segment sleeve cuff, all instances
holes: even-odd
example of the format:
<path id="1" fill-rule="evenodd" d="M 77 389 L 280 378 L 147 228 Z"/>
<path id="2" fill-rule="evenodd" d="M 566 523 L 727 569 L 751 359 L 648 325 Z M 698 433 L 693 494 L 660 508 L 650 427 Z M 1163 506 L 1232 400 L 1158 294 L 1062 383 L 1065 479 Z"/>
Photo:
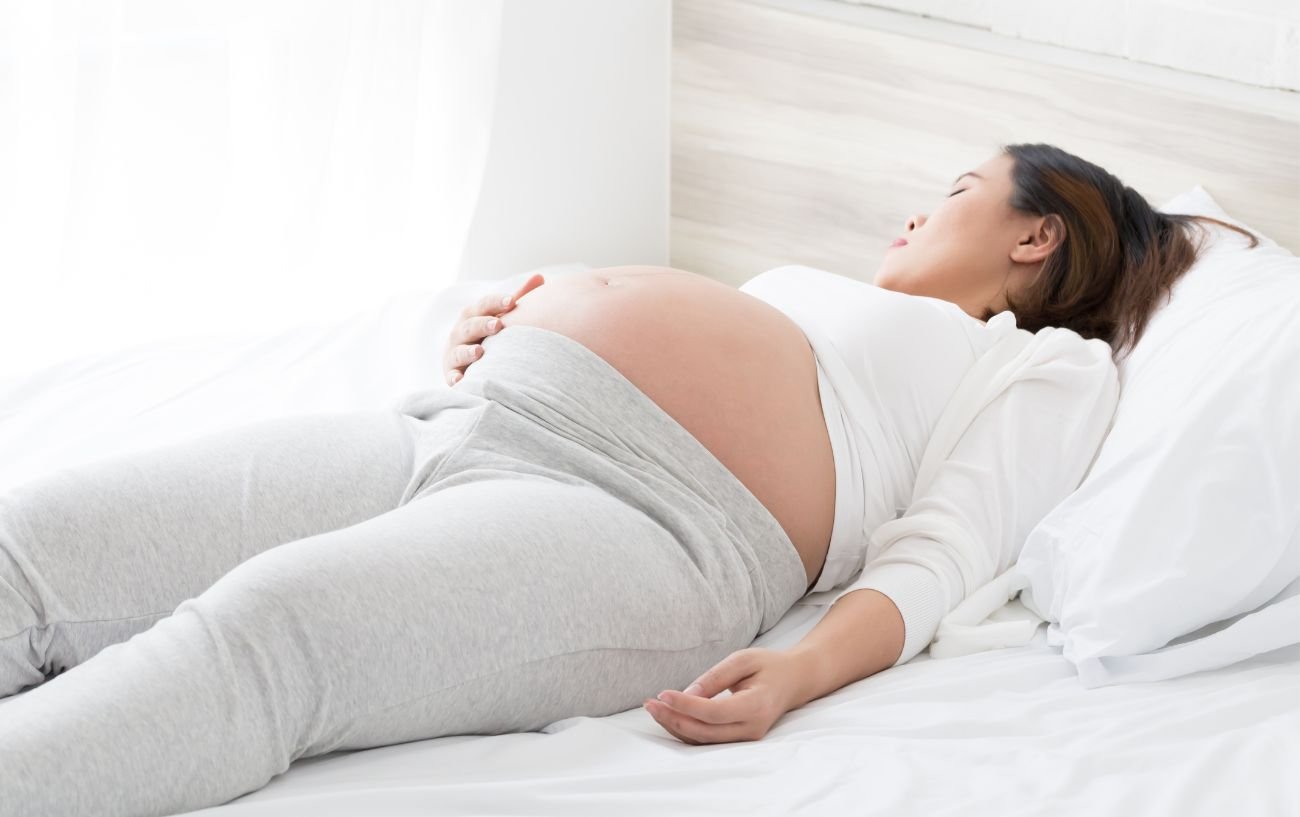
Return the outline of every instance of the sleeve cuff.
<path id="1" fill-rule="evenodd" d="M 945 613 L 939 580 L 931 570 L 913 563 L 885 562 L 865 567 L 859 578 L 838 595 L 844 595 L 855 590 L 874 589 L 890 598 L 900 611 L 905 626 L 905 641 L 901 652 L 893 667 L 908 661 L 928 646 L 936 634 L 939 622 Z"/>

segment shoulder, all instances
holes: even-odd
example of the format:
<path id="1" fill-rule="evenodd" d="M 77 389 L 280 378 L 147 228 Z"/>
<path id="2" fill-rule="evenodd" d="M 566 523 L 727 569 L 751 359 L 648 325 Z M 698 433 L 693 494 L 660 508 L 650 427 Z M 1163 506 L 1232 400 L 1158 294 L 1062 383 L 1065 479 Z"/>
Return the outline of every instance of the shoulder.
<path id="1" fill-rule="evenodd" d="M 1090 417 L 1099 422 L 1108 421 L 1117 407 L 1120 390 L 1119 374 L 1110 345 L 1097 338 L 1086 339 L 1073 330 L 1062 327 L 1044 327 L 1035 332 L 1017 328 L 1008 331 L 1007 337 L 1020 349 L 1013 360 L 1002 365 L 1010 383 L 1021 384 L 1020 391 L 1027 397 L 1033 395 L 1032 401 L 1024 405 L 1033 405 L 1046 416 L 1065 417 Z M 1012 312 L 1004 312 L 990 320 L 990 325 L 1003 314 L 1013 322 Z"/>
<path id="2" fill-rule="evenodd" d="M 1026 362 L 1041 365 L 1056 363 L 1067 366 L 1080 366 L 1115 375 L 1117 371 L 1110 345 L 1098 338 L 1086 339 L 1070 328 L 1048 326 L 1033 332 L 1019 328 L 1014 312 L 1004 311 L 992 317 L 987 323 L 972 319 L 973 326 L 967 323 L 966 328 L 981 339 L 981 345 L 990 349 L 995 346 L 1009 347 L 1019 352 Z"/>
<path id="3" fill-rule="evenodd" d="M 1032 334 L 1030 348 L 1035 349 L 1035 358 L 1041 365 L 1051 365 L 1065 372 L 1076 371 L 1093 379 L 1118 381 L 1118 369 L 1114 361 L 1112 348 L 1105 341 L 1096 338 L 1086 339 L 1073 330 L 1062 327 L 1045 327 Z"/>
<path id="4" fill-rule="evenodd" d="M 879 328 L 876 334 L 893 335 L 900 337 L 930 336 L 932 340 L 961 336 L 969 342 L 974 340 L 983 324 L 949 301 L 885 289 L 871 282 L 804 265 L 785 265 L 762 272 L 742 284 L 739 289 L 762 299 L 785 302 L 817 302 L 824 305 L 832 305 L 842 312 L 851 312 L 856 319 L 869 322 Z"/>
<path id="5" fill-rule="evenodd" d="M 1117 406 L 1119 394 L 1119 376 L 1109 345 L 1099 339 L 1086 339 L 1072 330 L 1059 327 L 1045 327 L 1035 332 L 1018 328 L 1013 313 L 1007 311 L 994 316 L 983 327 L 983 341 L 987 345 L 968 370 L 958 391 L 961 400 L 975 410 L 997 403 L 1005 408 L 1014 406 L 1032 422 L 1082 415 L 1108 419 Z"/>

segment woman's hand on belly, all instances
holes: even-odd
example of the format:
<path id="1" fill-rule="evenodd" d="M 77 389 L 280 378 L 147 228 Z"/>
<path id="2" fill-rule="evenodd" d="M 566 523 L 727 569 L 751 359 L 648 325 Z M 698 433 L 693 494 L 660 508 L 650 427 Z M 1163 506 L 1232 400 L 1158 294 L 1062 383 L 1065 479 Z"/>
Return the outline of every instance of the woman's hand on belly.
<path id="1" fill-rule="evenodd" d="M 489 294 L 466 306 L 460 314 L 448 337 L 448 345 L 444 352 L 442 363 L 447 384 L 451 387 L 463 377 L 466 369 L 483 354 L 483 348 L 480 344 L 483 338 L 500 330 L 503 324 L 497 317 L 514 309 L 519 299 L 533 289 L 545 283 L 544 276 L 537 274 L 532 276 L 513 294 L 503 296 L 500 292 Z"/>

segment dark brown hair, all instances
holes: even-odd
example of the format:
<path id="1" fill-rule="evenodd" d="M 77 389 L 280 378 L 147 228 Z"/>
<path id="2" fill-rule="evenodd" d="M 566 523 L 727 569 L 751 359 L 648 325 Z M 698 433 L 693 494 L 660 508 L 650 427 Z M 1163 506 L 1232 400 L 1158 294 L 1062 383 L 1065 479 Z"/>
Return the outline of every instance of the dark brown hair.
<path id="1" fill-rule="evenodd" d="M 1212 217 L 1162 213 L 1154 210 L 1142 196 L 1101 167 L 1048 144 L 1012 144 L 1001 148 L 1014 160 L 1012 208 L 1039 216 L 1056 215 L 1062 220 L 1064 237 L 1059 247 L 1044 261 L 1040 275 L 1014 297 L 1009 292 L 1006 299 L 1019 327 L 1034 332 L 1045 326 L 1067 327 L 1086 338 L 1100 338 L 1111 346 L 1113 356 L 1136 345 L 1160 299 L 1191 266 L 1204 245 L 1208 230 L 1200 222 L 1212 222 L 1246 235 L 1254 248 L 1259 239 L 1249 231 Z"/>

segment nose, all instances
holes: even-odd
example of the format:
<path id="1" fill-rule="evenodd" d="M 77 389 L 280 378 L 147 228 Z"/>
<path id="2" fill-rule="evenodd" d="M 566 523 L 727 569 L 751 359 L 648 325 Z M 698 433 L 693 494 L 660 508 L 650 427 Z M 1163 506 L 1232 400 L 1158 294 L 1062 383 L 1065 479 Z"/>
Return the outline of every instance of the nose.
<path id="1" fill-rule="evenodd" d="M 915 214 L 906 221 L 906 231 L 910 232 L 922 226 L 928 218 L 925 214 Z"/>

